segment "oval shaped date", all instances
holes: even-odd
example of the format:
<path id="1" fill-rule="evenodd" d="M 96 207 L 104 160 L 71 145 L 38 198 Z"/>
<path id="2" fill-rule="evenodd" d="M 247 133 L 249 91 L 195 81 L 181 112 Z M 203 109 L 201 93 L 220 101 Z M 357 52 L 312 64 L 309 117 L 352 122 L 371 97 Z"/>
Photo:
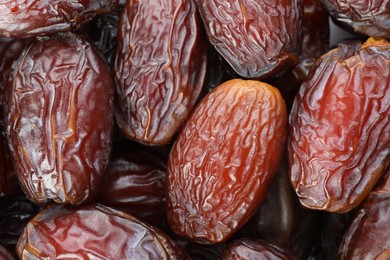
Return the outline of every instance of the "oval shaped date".
<path id="1" fill-rule="evenodd" d="M 7 101 L 6 114 L 7 135 L 12 156 L 18 177 L 26 194 L 38 204 L 46 203 L 50 200 L 62 203 L 80 204 L 92 198 L 100 187 L 103 175 L 106 170 L 111 150 L 111 143 L 113 126 L 114 92 L 113 78 L 105 60 L 91 44 L 80 35 L 66 33 L 37 39 L 25 49 L 20 57 L 13 65 L 13 69 L 6 90 L 6 97 Z"/>
<path id="2" fill-rule="evenodd" d="M 132 216 L 110 208 L 99 205 L 90 205 L 76 209 L 64 206 L 52 206 L 42 211 L 28 223 L 17 245 L 17 253 L 20 259 L 187 259 L 186 253 L 161 231 L 140 221 Z"/>
<path id="3" fill-rule="evenodd" d="M 98 13 L 110 12 L 114 10 L 118 3 L 118 0 L 101 0 L 97 1 L 85 0 L 74 0 L 70 1 L 54 0 L 38 0 L 34 1 L 22 0 L 3 0 L 0 6 L 0 35 L 8 37 L 25 37 L 49 35 L 53 33 L 72 30 L 77 28 L 80 23 L 90 20 Z"/>
<path id="4" fill-rule="evenodd" d="M 317 64 L 312 68 L 312 72 L 302 86 L 294 104 L 290 119 L 291 131 L 289 145 L 290 174 L 292 183 L 303 205 L 310 208 L 336 212 L 346 212 L 357 206 L 367 195 L 384 172 L 390 162 L 390 45 L 387 41 L 370 38 L 366 43 L 342 44 L 336 49 L 321 57 Z"/>
<path id="5" fill-rule="evenodd" d="M 202 88 L 206 69 L 207 50 L 203 42 L 195 5 L 192 0 L 180 0 L 162 1 L 148 0 L 144 1 L 136 0 L 128 0 L 120 19 L 118 31 L 118 49 L 115 68 L 117 81 L 116 96 L 116 120 L 123 134 L 129 138 L 144 143 L 158 145 L 167 144 L 176 132 L 184 123 L 195 104 Z"/>
<path id="6" fill-rule="evenodd" d="M 390 4 L 388 0 L 365 0 L 355 1 L 333 0 L 319 0 L 337 20 L 350 27 L 356 32 L 362 33 L 370 36 L 386 38 L 390 39 Z"/>
<path id="7" fill-rule="evenodd" d="M 235 0 L 196 0 L 209 37 L 210 41 L 226 60 L 242 77 L 260 79 L 274 76 L 296 64 L 298 60 L 297 54 L 300 48 L 300 37 L 302 16 L 303 0 L 262 0 L 258 1 L 246 0 L 237 1 Z"/>
<path id="8" fill-rule="evenodd" d="M 197 107 L 180 133 L 171 151 L 168 163 L 167 195 L 167 211 L 168 221 L 173 231 L 179 235 L 203 243 L 214 243 L 226 241 L 236 231 L 254 214 L 265 195 L 269 183 L 275 175 L 281 155 L 286 123 L 286 109 L 285 104 L 278 90 L 270 85 L 256 81 L 234 79 L 226 82 L 217 87 L 205 97 Z"/>

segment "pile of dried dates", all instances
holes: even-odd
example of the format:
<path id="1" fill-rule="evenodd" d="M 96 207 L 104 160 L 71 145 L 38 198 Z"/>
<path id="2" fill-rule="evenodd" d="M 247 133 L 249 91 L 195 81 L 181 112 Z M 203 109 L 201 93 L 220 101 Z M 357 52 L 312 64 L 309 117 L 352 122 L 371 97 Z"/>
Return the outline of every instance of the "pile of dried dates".
<path id="1" fill-rule="evenodd" d="M 6 0 L 0 2 L 0 259 L 227 259 L 298 259 L 321 260 L 344 259 L 390 259 L 390 2 L 385 0 L 179 0 Z"/>

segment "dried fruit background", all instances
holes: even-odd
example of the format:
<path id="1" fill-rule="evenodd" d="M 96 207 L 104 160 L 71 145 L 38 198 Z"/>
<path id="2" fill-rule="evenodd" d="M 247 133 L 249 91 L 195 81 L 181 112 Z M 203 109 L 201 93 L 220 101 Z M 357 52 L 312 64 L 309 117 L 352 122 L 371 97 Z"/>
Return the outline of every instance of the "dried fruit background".
<path id="1" fill-rule="evenodd" d="M 0 259 L 299 259 L 322 260 L 345 259 L 390 259 L 390 181 L 390 0 L 384 0 L 168 0 L 8 0 L 0 2 Z"/>

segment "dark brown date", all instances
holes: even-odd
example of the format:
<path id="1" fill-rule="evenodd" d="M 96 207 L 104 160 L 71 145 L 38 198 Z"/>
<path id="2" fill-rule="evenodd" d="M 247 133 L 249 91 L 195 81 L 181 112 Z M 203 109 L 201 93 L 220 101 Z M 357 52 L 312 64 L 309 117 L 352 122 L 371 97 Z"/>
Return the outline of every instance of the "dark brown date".
<path id="1" fill-rule="evenodd" d="M 196 108 L 176 140 L 170 154 L 168 164 L 167 193 L 167 214 L 169 223 L 173 231 L 180 236 L 202 243 L 215 243 L 224 242 L 251 218 L 258 208 L 266 193 L 269 184 L 275 175 L 281 155 L 286 123 L 286 109 L 285 104 L 278 90 L 270 85 L 258 81 L 234 79 L 221 84 L 207 95 Z"/>
<path id="2" fill-rule="evenodd" d="M 387 0 L 365 0 L 355 1 L 333 0 L 320 0 L 336 20 L 352 28 L 356 32 L 362 33 L 371 36 L 385 38 L 390 38 L 390 2 Z"/>
<path id="3" fill-rule="evenodd" d="M 199 24 L 195 5 L 192 0 L 182 0 L 162 1 L 148 0 L 144 1 L 136 0 L 129 0 L 126 5 L 119 21 L 118 36 L 118 49 L 115 70 L 118 84 L 116 90 L 117 99 L 116 108 L 116 120 L 123 134 L 127 137 L 143 143 L 158 145 L 167 144 L 179 128 L 183 125 L 194 106 L 201 91 L 205 75 L 207 54 Z"/>
<path id="4" fill-rule="evenodd" d="M 81 31 L 89 35 L 95 44 L 107 60 L 111 67 L 113 68 L 115 63 L 116 51 L 117 29 L 121 7 L 119 7 L 111 13 L 98 15 L 85 26 Z"/>
<path id="5" fill-rule="evenodd" d="M 184 250 L 174 243 L 171 239 L 158 229 L 144 223 L 132 216 L 101 205 L 91 205 L 76 209 L 64 206 L 53 206 L 46 209 L 41 212 L 29 222 L 20 239 L 17 248 L 18 256 L 22 259 L 136 259 L 187 259 Z"/>
<path id="6" fill-rule="evenodd" d="M 29 220 L 37 214 L 39 210 L 39 207 L 26 198 L 22 196 L 4 196 L 0 198 L 0 245 L 4 246 L 11 252 L 15 252 L 15 248 L 19 238 L 23 231 Z"/>
<path id="7" fill-rule="evenodd" d="M 326 9 L 320 4 L 319 0 L 304 0 L 304 5 L 302 27 L 302 45 L 300 55 L 300 59 L 314 58 L 318 58 L 329 50 L 330 30 L 329 19 L 329 15 Z"/>
<path id="8" fill-rule="evenodd" d="M 51 200 L 61 203 L 70 203 L 76 205 L 89 200 L 95 195 L 100 186 L 107 167 L 110 154 L 113 124 L 114 100 L 114 88 L 112 75 L 103 57 L 98 53 L 97 49 L 81 36 L 71 33 L 66 33 L 42 38 L 38 38 L 25 48 L 22 54 L 14 64 L 6 90 L 6 97 L 7 101 L 6 114 L 7 135 L 12 156 L 18 177 L 26 194 L 38 204 L 45 203 Z"/>
<path id="9" fill-rule="evenodd" d="M 390 193 L 390 180 L 389 175 L 387 175 L 384 183 L 371 192 L 367 198 L 358 209 L 350 226 L 344 237 L 339 253 L 339 259 L 372 259 L 383 260 L 390 259 Z"/>
<path id="10" fill-rule="evenodd" d="M 39 0 L 35 1 L 21 0 L 3 0 L 0 6 L 0 36 L 13 37 L 27 37 L 48 35 L 57 32 L 73 30 L 77 28 L 80 23 L 91 20 L 97 13 L 112 12 L 118 4 L 118 0 L 101 0 L 97 1 L 85 0 L 64 1 L 60 0 Z"/>
<path id="11" fill-rule="evenodd" d="M 236 240 L 226 247 L 220 259 L 223 260 L 228 260 L 235 259 L 240 260 L 255 259 L 290 260 L 295 259 L 291 254 L 283 249 L 260 240 L 240 239 L 242 240 Z"/>
<path id="12" fill-rule="evenodd" d="M 131 214 L 155 226 L 161 227 L 166 224 L 165 209 L 165 197 L 166 191 L 165 186 L 166 170 L 166 166 L 169 150 L 161 147 L 146 147 L 134 143 L 122 141 L 114 145 L 112 158 L 109 165 L 107 178 L 98 199 L 100 203 L 120 210 Z"/>
<path id="13" fill-rule="evenodd" d="M 384 40 L 371 38 L 363 44 L 357 42 L 342 44 L 319 59 L 308 78 L 303 84 L 295 101 L 290 117 L 291 128 L 289 146 L 290 173 L 292 184 L 298 195 L 302 204 L 306 207 L 334 212 L 346 212 L 354 208 L 367 196 L 390 163 L 390 43 Z"/>
<path id="14" fill-rule="evenodd" d="M 246 0 L 241 1 L 229 0 L 207 0 L 205 1 L 197 0 L 198 7 L 206 28 L 210 41 L 226 60 L 235 70 L 241 77 L 262 79 L 273 76 L 295 65 L 299 61 L 297 56 L 300 46 L 300 38 L 303 0 L 262 0 L 258 1 Z"/>
<path id="15" fill-rule="evenodd" d="M 283 157 L 276 175 L 272 184 L 269 189 L 265 198 L 256 214 L 251 219 L 245 227 L 239 231 L 243 234 L 238 234 L 238 238 L 246 238 L 261 239 L 267 242 L 290 251 L 295 256 L 299 259 L 308 259 L 314 245 L 319 236 L 322 225 L 322 212 L 309 210 L 301 207 L 294 190 L 292 189 L 288 174 L 288 169 L 287 152 Z"/>

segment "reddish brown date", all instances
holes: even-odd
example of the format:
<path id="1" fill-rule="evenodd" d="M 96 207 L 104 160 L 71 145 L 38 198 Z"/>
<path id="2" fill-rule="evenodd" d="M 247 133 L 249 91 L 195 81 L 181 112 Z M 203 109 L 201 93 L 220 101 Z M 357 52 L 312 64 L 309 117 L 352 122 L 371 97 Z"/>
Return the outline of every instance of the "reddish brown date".
<path id="1" fill-rule="evenodd" d="M 165 192 L 166 164 L 168 156 L 169 150 L 158 147 L 147 147 L 132 143 L 122 141 L 114 145 L 113 150 L 113 155 L 109 165 L 108 176 L 106 181 L 99 196 L 99 202 L 103 204 L 129 213 L 155 226 L 161 227 L 166 224 L 165 217 Z"/>
<path id="2" fill-rule="evenodd" d="M 0 35 L 8 37 L 22 37 L 41 36 L 51 34 L 56 32 L 73 30 L 77 28 L 80 23 L 90 20 L 98 13 L 111 12 L 117 6 L 118 0 L 75 0 L 71 1 L 53 0 L 37 0 L 33 1 L 23 0 L 3 0 L 0 6 Z"/>
<path id="3" fill-rule="evenodd" d="M 293 186 L 297 193 L 302 204 L 310 208 L 336 212 L 346 212 L 357 206 L 368 194 L 383 173 L 390 162 L 390 44 L 384 40 L 370 39 L 364 44 L 357 43 L 343 44 L 320 58 L 308 78 L 303 84 L 295 101 L 290 118 L 291 131 L 289 145 L 290 175 Z"/>
<path id="4" fill-rule="evenodd" d="M 280 72 L 293 66 L 299 61 L 297 55 L 300 45 L 301 19 L 303 0 L 263 0 L 259 1 L 245 0 L 241 1 L 229 0 L 207 0 L 205 1 L 197 0 L 198 7 L 206 28 L 210 41 L 214 46 L 234 69 L 243 77 L 248 78 L 256 78 L 260 79 L 274 76 Z"/>
<path id="5" fill-rule="evenodd" d="M 237 240 L 231 243 L 224 251 L 220 259 L 223 260 L 229 260 L 233 259 L 237 260 L 256 259 L 261 259 L 284 260 L 294 260 L 295 258 L 288 252 L 283 249 L 267 243 L 264 241 L 259 240 L 241 239 L 242 240 Z"/>
<path id="6" fill-rule="evenodd" d="M 358 209 L 348 230 L 345 234 L 343 240 L 339 253 L 339 259 L 374 259 L 383 260 L 390 259 L 390 193 L 390 173 L 386 178 L 384 183 L 371 192 L 367 198 Z"/>
<path id="7" fill-rule="evenodd" d="M 118 49 L 115 70 L 118 84 L 116 90 L 117 99 L 116 108 L 116 120 L 123 134 L 127 137 L 143 143 L 158 145 L 167 144 L 179 128 L 183 125 L 194 106 L 200 93 L 205 76 L 207 52 L 204 44 L 200 29 L 195 5 L 192 1 L 184 0 L 160 1 L 150 0 L 143 1 L 137 0 L 129 0 L 126 5 L 119 21 L 118 36 Z"/>
<path id="8" fill-rule="evenodd" d="M 286 109 L 285 104 L 278 90 L 270 85 L 256 81 L 235 79 L 224 83 L 217 87 L 204 98 L 189 119 L 176 140 L 169 156 L 167 186 L 168 193 L 167 202 L 167 214 L 169 223 L 173 231 L 179 235 L 203 243 L 216 243 L 225 241 L 245 223 L 254 214 L 265 195 L 269 183 L 275 175 L 281 154 L 286 124 Z"/>
<path id="9" fill-rule="evenodd" d="M 92 205 L 75 209 L 70 207 L 60 206 L 49 207 L 41 212 L 29 222 L 17 245 L 17 252 L 20 259 L 187 259 L 183 249 L 176 245 L 171 239 L 158 229 L 144 223 L 130 215 L 124 213 L 101 205 Z"/>
<path id="10" fill-rule="evenodd" d="M 32 44 L 25 48 L 21 56 L 13 65 L 13 70 L 6 88 L 6 97 L 7 101 L 6 112 L 7 135 L 12 156 L 18 177 L 26 194 L 38 204 L 45 203 L 51 200 L 61 203 L 79 204 L 91 199 L 100 187 L 103 175 L 107 168 L 111 147 L 114 106 L 113 108 L 114 90 L 113 79 L 107 64 L 95 48 L 81 36 L 71 33 L 67 33 L 48 37 L 36 39 Z"/>
<path id="11" fill-rule="evenodd" d="M 337 20 L 346 25 L 353 28 L 357 32 L 372 36 L 386 38 L 390 38 L 390 2 L 387 0 L 365 0 L 355 1 L 333 0 L 320 0 L 328 10 Z"/>

